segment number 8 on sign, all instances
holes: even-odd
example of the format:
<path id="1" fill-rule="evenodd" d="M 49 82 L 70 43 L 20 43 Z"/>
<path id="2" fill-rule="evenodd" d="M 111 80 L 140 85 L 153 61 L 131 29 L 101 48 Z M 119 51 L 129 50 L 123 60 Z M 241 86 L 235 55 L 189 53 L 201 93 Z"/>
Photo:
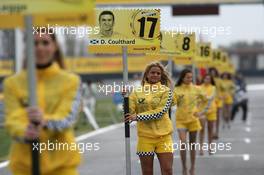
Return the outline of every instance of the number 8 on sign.
<path id="1" fill-rule="evenodd" d="M 159 23 L 160 17 L 159 19 L 160 11 L 158 10 L 154 10 L 156 11 L 150 10 L 137 10 L 133 15 L 131 19 L 130 26 L 132 28 L 132 32 L 135 37 L 139 37 L 139 38 L 147 40 L 152 40 L 158 38 L 159 36 L 159 27 L 160 21 Z"/>
<path id="2" fill-rule="evenodd" d="M 195 33 L 178 33 L 177 35 L 173 34 L 176 36 L 176 50 L 181 54 L 179 55 L 191 57 L 195 55 L 196 48 L 195 41 Z"/>
<path id="3" fill-rule="evenodd" d="M 192 40 L 188 37 L 184 37 L 183 42 L 182 48 L 184 51 L 188 51 L 190 48 L 190 42 Z"/>

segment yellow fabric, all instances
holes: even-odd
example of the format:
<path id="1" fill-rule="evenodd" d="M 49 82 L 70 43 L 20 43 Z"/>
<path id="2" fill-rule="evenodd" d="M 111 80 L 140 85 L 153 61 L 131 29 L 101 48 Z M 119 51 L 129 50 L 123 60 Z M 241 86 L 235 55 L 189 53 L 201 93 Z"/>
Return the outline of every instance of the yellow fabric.
<path id="1" fill-rule="evenodd" d="M 0 93 L 0 101 L 2 101 L 4 97 L 3 93 Z"/>
<path id="2" fill-rule="evenodd" d="M 228 95 L 225 95 L 224 100 L 224 104 L 231 105 L 233 104 L 233 99 L 231 95 L 230 94 L 226 94 Z"/>
<path id="3" fill-rule="evenodd" d="M 233 97 L 235 90 L 235 86 L 232 80 L 222 80 L 223 82 L 223 92 L 224 104 L 228 104 L 229 105 L 233 104 Z"/>
<path id="4" fill-rule="evenodd" d="M 217 97 L 216 102 L 217 108 L 222 108 L 223 106 L 223 100 L 218 98 Z"/>
<path id="5" fill-rule="evenodd" d="M 55 62 L 49 67 L 42 70 L 37 70 L 37 85 L 36 89 L 38 106 L 43 110 L 44 115 L 44 119 L 48 121 L 52 120 L 57 121 L 64 119 L 71 111 L 72 104 L 80 85 L 80 80 L 78 76 L 68 73 L 60 68 Z M 26 72 L 23 71 L 18 74 L 9 77 L 4 80 L 4 92 L 5 114 L 5 127 L 13 138 L 23 138 L 27 127 L 29 123 L 26 111 L 26 107 L 28 106 L 28 93 Z M 77 150 L 72 151 L 66 150 L 60 150 L 52 151 L 45 150 L 40 154 L 41 174 L 53 174 L 58 169 L 62 169 L 70 167 L 76 167 L 80 162 L 80 155 Z M 12 172 L 16 172 L 16 174 L 22 173 L 27 175 L 31 173 L 31 145 L 18 142 L 14 140 L 11 147 L 10 154 L 10 167 Z M 59 132 L 57 131 L 46 129 L 42 129 L 40 135 L 40 142 L 56 141 L 64 143 L 75 143 L 73 128 L 71 127 Z M 74 175 L 74 173 L 70 174 Z"/>
<path id="6" fill-rule="evenodd" d="M 216 86 L 217 93 L 216 102 L 217 108 L 222 108 L 223 106 L 223 82 L 221 78 L 217 78 L 218 77 L 214 78 L 214 79 Z"/>
<path id="7" fill-rule="evenodd" d="M 162 83 L 152 84 L 153 85 L 146 83 L 142 86 L 136 89 L 130 94 L 129 99 L 129 112 L 132 114 L 142 115 L 158 113 L 159 112 L 163 109 L 168 99 L 168 93 L 170 89 L 164 85 L 160 85 Z M 168 112 L 166 112 L 161 118 L 156 120 L 142 121 L 138 121 L 137 124 L 137 132 L 139 137 L 155 138 L 159 138 L 159 137 L 171 134 L 173 129 L 171 121 L 169 117 Z"/>
<path id="8" fill-rule="evenodd" d="M 172 106 L 177 105 L 176 116 L 176 124 L 179 123 L 187 123 L 198 120 L 196 116 L 193 115 L 196 114 L 194 113 L 199 112 L 198 107 L 199 103 L 203 102 L 202 103 L 207 101 L 206 96 L 201 90 L 200 88 L 191 84 L 192 85 L 185 85 L 183 84 L 180 86 L 175 87 L 173 94 L 173 101 Z"/>
<path id="9" fill-rule="evenodd" d="M 189 122 L 188 123 L 184 122 L 176 122 L 176 128 L 179 129 L 185 129 L 189 131 L 189 132 L 193 132 L 198 131 L 202 128 L 201 125 L 201 124 L 198 118 L 197 119 Z"/>
<path id="10" fill-rule="evenodd" d="M 173 142 L 171 134 L 166 136 L 158 138 L 153 138 L 139 137 L 138 139 L 137 152 L 147 152 L 164 153 L 172 153 L 173 151 Z"/>
<path id="11" fill-rule="evenodd" d="M 51 173 L 45 174 L 40 174 L 43 175 L 79 175 L 78 171 L 77 171 L 76 167 L 72 168 L 65 168 L 56 170 Z M 29 175 L 27 174 L 16 172 L 14 172 L 13 175 Z"/>
<path id="12" fill-rule="evenodd" d="M 210 102 L 210 106 L 207 112 L 205 113 L 207 114 L 212 113 L 216 113 L 217 109 L 216 100 L 216 87 L 212 85 L 204 85 L 204 84 L 200 86 L 201 90 L 201 91 L 205 93 L 208 100 L 212 99 L 211 100 L 213 101 Z M 207 103 L 206 104 L 207 106 Z"/>
<path id="13" fill-rule="evenodd" d="M 206 117 L 208 121 L 216 121 L 217 119 L 217 113 L 216 112 L 213 112 L 206 114 Z"/>

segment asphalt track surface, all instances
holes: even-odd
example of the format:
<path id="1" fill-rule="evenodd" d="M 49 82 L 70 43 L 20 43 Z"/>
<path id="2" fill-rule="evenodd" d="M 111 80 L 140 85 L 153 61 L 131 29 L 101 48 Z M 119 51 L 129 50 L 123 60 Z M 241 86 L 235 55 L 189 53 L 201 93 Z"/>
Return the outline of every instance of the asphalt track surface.
<path id="1" fill-rule="evenodd" d="M 255 90 L 249 91 L 250 105 L 249 114 L 247 123 L 243 123 L 241 120 L 241 112 L 236 116 L 236 120 L 232 124 L 231 129 L 223 129 L 221 127 L 219 143 L 231 143 L 232 151 L 219 151 L 210 157 L 205 151 L 205 156 L 197 156 L 196 175 L 263 175 L 264 173 L 264 123 L 264 90 Z M 80 175 L 125 175 L 125 152 L 124 129 L 123 125 L 118 125 L 98 133 L 90 135 L 86 138 L 79 138 L 81 143 L 99 143 L 100 150 L 96 151 L 87 151 L 82 154 L 83 158 L 83 161 L 79 168 Z M 140 165 L 136 153 L 136 144 L 137 140 L 136 135 L 136 127 L 131 125 L 131 145 L 132 175 L 140 175 L 141 173 Z M 175 150 L 174 157 L 173 174 L 177 175 L 181 175 L 181 164 L 178 150 Z M 158 160 L 155 158 L 154 169 L 154 175 L 161 175 Z M 0 169 L 0 175 L 10 175 L 6 167 Z M 177 134 L 174 132 L 174 143 L 178 142 Z"/>

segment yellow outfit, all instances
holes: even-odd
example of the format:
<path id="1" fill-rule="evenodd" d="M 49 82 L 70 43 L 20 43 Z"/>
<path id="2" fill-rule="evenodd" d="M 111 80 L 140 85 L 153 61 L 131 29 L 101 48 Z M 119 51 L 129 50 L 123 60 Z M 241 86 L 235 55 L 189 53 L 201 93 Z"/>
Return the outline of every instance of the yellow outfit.
<path id="1" fill-rule="evenodd" d="M 150 155 L 154 155 L 154 153 L 172 152 L 172 148 L 168 149 L 167 145 L 172 145 L 172 140 L 171 135 L 173 130 L 171 121 L 168 114 L 168 111 L 171 105 L 172 97 L 172 93 L 170 89 L 164 85 L 161 85 L 161 83 L 151 84 L 145 83 L 145 84 L 131 93 L 129 97 L 129 112 L 132 114 L 137 114 L 137 126 L 138 140 L 137 153 L 139 156 Z"/>
<path id="2" fill-rule="evenodd" d="M 179 129 L 186 129 L 190 132 L 197 131 L 201 129 L 201 125 L 199 120 L 194 114 L 199 112 L 198 109 L 198 103 L 206 101 L 206 96 L 202 92 L 200 88 L 191 84 L 192 85 L 187 85 L 183 84 L 180 86 L 176 86 L 173 93 L 173 101 L 172 106 L 177 105 L 176 114 L 176 128 Z"/>
<path id="3" fill-rule="evenodd" d="M 223 80 L 223 92 L 224 104 L 230 105 L 233 104 L 233 97 L 235 89 L 235 86 L 232 80 Z"/>
<path id="4" fill-rule="evenodd" d="M 208 121 L 215 121 L 217 118 L 217 112 L 216 95 L 216 87 L 212 85 L 207 85 L 203 84 L 202 86 L 201 84 L 201 90 L 206 93 L 207 99 L 208 99 L 208 103 L 206 103 L 206 109 L 207 107 L 206 111 L 207 110 L 205 114 L 206 117 Z"/>
<path id="5" fill-rule="evenodd" d="M 173 143 L 172 136 L 170 135 L 166 135 L 166 136 L 155 139 L 146 137 L 140 137 L 138 138 L 137 155 L 142 156 L 146 155 L 153 156 L 155 152 L 156 153 L 165 153 L 169 152 L 172 153 L 173 151 Z"/>
<path id="6" fill-rule="evenodd" d="M 58 64 L 54 63 L 52 65 L 46 68 L 37 70 L 37 85 L 36 89 L 38 106 L 43 110 L 43 118 L 48 122 L 45 128 L 41 129 L 40 136 L 40 143 L 46 143 L 50 142 L 55 143 L 75 144 L 74 132 L 72 127 L 78 116 L 81 99 L 80 80 L 78 76 L 67 72 L 59 68 Z M 14 175 L 27 175 L 31 174 L 31 169 L 32 165 L 31 158 L 31 144 L 26 143 L 25 139 L 25 133 L 29 122 L 26 109 L 28 106 L 28 93 L 26 72 L 24 70 L 17 74 L 9 77 L 4 80 L 5 125 L 13 140 L 10 152 L 10 162 L 9 167 Z M 80 162 L 80 155 L 78 149 L 68 150 L 63 150 L 62 148 L 58 150 L 52 150 L 44 149 L 40 155 L 40 170 L 42 175 L 57 175 L 61 174 L 68 175 L 77 175 L 77 167 Z"/>
<path id="7" fill-rule="evenodd" d="M 217 77 L 215 78 L 214 79 L 216 86 L 217 95 L 216 96 L 216 102 L 217 108 L 222 108 L 223 106 L 223 80 L 220 78 Z"/>
<path id="8" fill-rule="evenodd" d="M 4 98 L 4 97 L 3 93 L 0 93 L 0 100 L 1 102 Z"/>

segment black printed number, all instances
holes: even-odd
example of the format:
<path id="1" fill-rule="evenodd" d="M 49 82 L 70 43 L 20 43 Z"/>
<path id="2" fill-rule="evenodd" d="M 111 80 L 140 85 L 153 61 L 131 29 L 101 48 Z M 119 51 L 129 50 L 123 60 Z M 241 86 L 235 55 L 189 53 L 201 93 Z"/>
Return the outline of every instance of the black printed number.
<path id="1" fill-rule="evenodd" d="M 191 41 L 189 37 L 184 37 L 183 42 L 182 49 L 186 51 L 188 51 L 190 48 L 190 41 Z"/>
<path id="2" fill-rule="evenodd" d="M 210 48 L 207 46 L 202 46 L 201 49 L 201 56 L 204 57 L 208 57 L 210 54 Z"/>
<path id="3" fill-rule="evenodd" d="M 151 22 L 151 26 L 148 34 L 148 38 L 153 38 L 154 36 L 155 28 L 158 20 L 157 18 L 149 17 L 145 18 L 147 17 L 143 17 L 139 19 L 138 22 L 140 22 L 140 30 L 139 37 L 144 37 L 145 35 L 145 29 L 146 21 L 149 22 Z"/>

